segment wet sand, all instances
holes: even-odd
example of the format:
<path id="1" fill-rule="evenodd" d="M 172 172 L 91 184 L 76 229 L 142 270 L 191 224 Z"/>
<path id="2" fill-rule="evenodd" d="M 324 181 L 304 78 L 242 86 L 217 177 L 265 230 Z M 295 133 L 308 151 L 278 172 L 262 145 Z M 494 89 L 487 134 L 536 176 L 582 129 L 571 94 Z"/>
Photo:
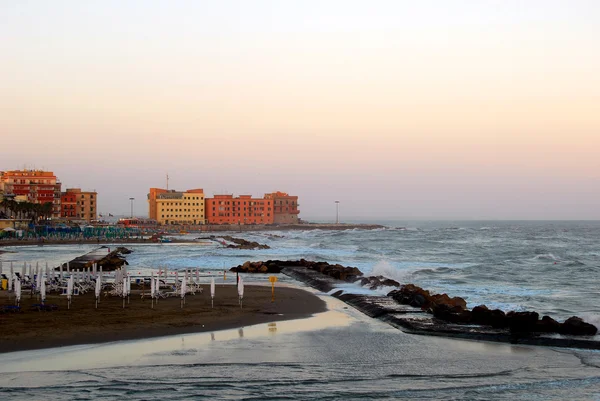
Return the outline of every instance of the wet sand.
<path id="1" fill-rule="evenodd" d="M 133 291 L 129 302 L 123 310 L 122 298 L 102 295 L 99 307 L 95 310 L 95 299 L 93 291 L 73 297 L 71 309 L 67 311 L 67 300 L 65 296 L 55 295 L 48 296 L 47 304 L 56 304 L 59 309 L 51 312 L 39 312 L 31 309 L 31 305 L 38 303 L 34 296 L 31 300 L 26 290 L 21 301 L 22 313 L 0 313 L 0 352 L 7 352 L 83 344 L 88 344 L 227 329 L 275 321 L 305 318 L 327 310 L 325 302 L 312 293 L 301 289 L 281 286 L 275 289 L 275 302 L 271 303 L 271 287 L 245 285 L 243 308 L 239 306 L 237 291 L 234 285 L 217 285 L 214 306 L 211 310 L 210 288 L 203 285 L 203 294 L 187 295 L 185 307 L 180 309 L 180 297 L 161 298 L 152 310 L 150 298 L 141 298 L 141 290 Z M 0 291 L 0 305 L 15 304 L 9 300 L 7 291 Z"/>

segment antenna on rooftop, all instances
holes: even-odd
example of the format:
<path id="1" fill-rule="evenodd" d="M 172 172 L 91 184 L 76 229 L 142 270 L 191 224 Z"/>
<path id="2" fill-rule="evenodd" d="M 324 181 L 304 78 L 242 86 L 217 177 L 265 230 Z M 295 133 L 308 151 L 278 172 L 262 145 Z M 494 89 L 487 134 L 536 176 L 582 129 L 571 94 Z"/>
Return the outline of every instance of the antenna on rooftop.
<path id="1" fill-rule="evenodd" d="M 166 179 L 166 188 L 168 191 L 169 187 L 169 183 L 168 185 L 169 179 L 168 173 L 167 172 Z"/>

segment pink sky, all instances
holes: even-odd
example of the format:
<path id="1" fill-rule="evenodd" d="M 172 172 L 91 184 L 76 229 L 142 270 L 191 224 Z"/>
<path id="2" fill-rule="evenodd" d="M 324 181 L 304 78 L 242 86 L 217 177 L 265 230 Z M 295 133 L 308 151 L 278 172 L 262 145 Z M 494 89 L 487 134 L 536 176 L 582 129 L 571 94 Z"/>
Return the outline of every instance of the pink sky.
<path id="1" fill-rule="evenodd" d="M 381 219 L 600 219 L 600 29 L 593 17 L 600 9 L 595 1 L 376 2 L 342 1 L 321 2 L 229 1 L 209 3 L 181 1 L 104 2 L 3 2 L 0 6 L 0 92 L 0 169 L 43 168 L 53 170 L 65 185 L 98 190 L 100 211 L 128 214 L 130 197 L 136 197 L 136 215 L 148 212 L 145 197 L 149 187 L 165 185 L 165 175 L 169 172 L 171 189 L 204 188 L 208 197 L 219 192 L 261 194 L 281 190 L 300 196 L 301 216 L 308 219 L 335 219 L 335 200 L 340 200 L 342 216 Z"/>

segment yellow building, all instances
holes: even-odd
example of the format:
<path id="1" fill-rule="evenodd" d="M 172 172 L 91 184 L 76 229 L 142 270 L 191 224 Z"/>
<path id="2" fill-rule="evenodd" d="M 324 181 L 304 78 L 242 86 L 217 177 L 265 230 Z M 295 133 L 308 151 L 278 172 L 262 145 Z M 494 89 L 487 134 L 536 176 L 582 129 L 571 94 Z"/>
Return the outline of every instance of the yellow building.
<path id="1" fill-rule="evenodd" d="M 196 225 L 205 223 L 205 201 L 203 189 L 193 189 L 182 192 L 157 188 L 150 188 L 150 193 L 148 194 L 149 210 L 149 218 L 156 220 L 159 224 L 170 225 Z"/>

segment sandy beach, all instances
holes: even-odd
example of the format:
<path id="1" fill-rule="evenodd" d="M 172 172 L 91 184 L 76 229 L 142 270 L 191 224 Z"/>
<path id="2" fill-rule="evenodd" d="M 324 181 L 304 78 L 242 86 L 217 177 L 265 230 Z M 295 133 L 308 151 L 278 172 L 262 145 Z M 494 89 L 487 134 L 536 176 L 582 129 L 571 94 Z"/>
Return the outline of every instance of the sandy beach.
<path id="1" fill-rule="evenodd" d="M 71 309 L 67 310 L 67 297 L 52 294 L 48 297 L 47 304 L 57 304 L 58 310 L 50 312 L 39 312 L 31 309 L 31 305 L 38 303 L 35 297 L 30 299 L 26 292 L 21 299 L 22 313 L 0 313 L 0 353 L 72 345 L 97 343 L 227 329 L 268 322 L 304 318 L 326 310 L 326 304 L 314 294 L 302 289 L 280 286 L 275 289 L 275 302 L 271 303 L 271 287 L 246 285 L 243 308 L 240 308 L 235 285 L 216 285 L 215 308 L 211 310 L 210 289 L 204 285 L 202 294 L 187 295 L 185 307 L 181 310 L 179 297 L 160 299 L 152 310 L 150 298 L 141 298 L 141 290 L 133 291 L 130 300 L 123 310 L 122 298 L 102 295 L 99 307 L 95 310 L 95 300 L 93 292 L 74 297 Z M 10 301 L 6 290 L 0 293 L 0 305 L 14 304 L 14 298 Z"/>

